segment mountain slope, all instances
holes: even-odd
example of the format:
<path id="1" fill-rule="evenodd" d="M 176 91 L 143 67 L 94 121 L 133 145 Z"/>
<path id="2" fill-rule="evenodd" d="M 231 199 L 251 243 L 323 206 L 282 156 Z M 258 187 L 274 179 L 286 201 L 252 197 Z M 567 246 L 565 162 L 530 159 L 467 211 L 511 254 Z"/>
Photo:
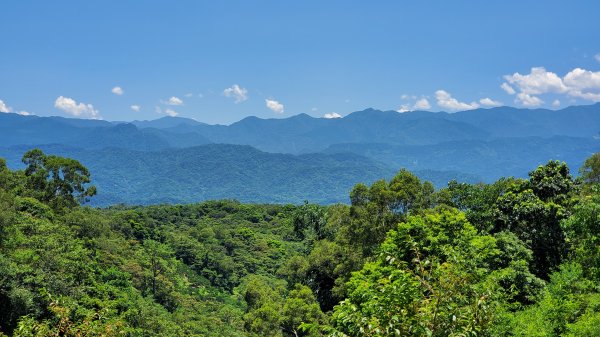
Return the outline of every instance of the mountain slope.
<path id="1" fill-rule="evenodd" d="M 394 167 L 402 167 L 416 171 L 430 169 L 445 171 L 456 171 L 479 176 L 487 182 L 492 182 L 503 176 L 526 177 L 531 168 L 545 163 L 551 159 L 565 161 L 571 168 L 575 172 L 587 157 L 596 152 L 600 151 L 600 140 L 589 138 L 580 138 L 561 136 L 556 136 L 551 138 L 532 137 L 520 138 L 501 138 L 488 141 L 472 140 L 451 142 L 422 146 L 404 146 L 389 144 L 335 144 L 326 149 L 323 153 L 355 153 L 376 160 Z"/>

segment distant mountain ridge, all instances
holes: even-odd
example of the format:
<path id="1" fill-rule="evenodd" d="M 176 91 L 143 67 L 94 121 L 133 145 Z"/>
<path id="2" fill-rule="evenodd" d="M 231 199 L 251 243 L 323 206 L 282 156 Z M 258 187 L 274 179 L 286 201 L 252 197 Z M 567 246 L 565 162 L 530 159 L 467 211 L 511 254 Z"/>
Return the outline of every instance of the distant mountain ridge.
<path id="1" fill-rule="evenodd" d="M 301 203 L 306 200 L 311 202 L 326 204 L 348 201 L 350 189 L 358 182 L 370 183 L 381 178 L 389 178 L 395 173 L 395 169 L 359 155 L 348 153 L 295 155 L 266 153 L 249 146 L 216 144 L 181 149 L 170 149 L 153 152 L 111 148 L 103 149 L 81 149 L 59 145 L 41 146 L 44 152 L 77 159 L 89 169 L 94 183 L 98 189 L 98 194 L 92 201 L 93 205 L 105 206 L 118 203 L 136 204 L 189 203 L 212 199 L 235 199 L 246 202 L 263 203 Z M 454 172 L 425 171 L 416 173 L 422 178 L 433 181 L 440 186 L 458 175 L 462 181 L 476 182 L 479 178 Z M 0 148 L 0 152 L 7 160 L 10 167 L 21 168 L 20 159 L 28 146 L 15 146 L 8 148 Z"/>
<path id="2" fill-rule="evenodd" d="M 0 157 L 16 158 L 15 150 L 42 147 L 80 159 L 102 174 L 95 174 L 101 181 L 106 172 L 113 172 L 116 179 L 126 179 L 130 185 L 145 184 L 153 195 L 140 198 L 127 194 L 127 187 L 114 187 L 129 198 L 109 197 L 105 201 L 146 203 L 151 202 L 187 202 L 195 198 L 239 198 L 246 201 L 295 202 L 305 196 L 313 197 L 320 202 L 342 200 L 351 178 L 356 182 L 389 176 L 402 167 L 410 169 L 442 186 L 450 179 L 490 182 L 502 176 L 524 177 L 530 169 L 551 159 L 565 160 L 575 172 L 586 157 L 600 150 L 600 103 L 587 106 L 575 106 L 556 111 L 541 109 L 521 109 L 506 107 L 465 111 L 455 113 L 416 111 L 403 113 L 366 109 L 335 119 L 317 118 L 302 114 L 280 119 L 266 119 L 248 117 L 230 125 L 211 125 L 187 118 L 165 117 L 151 121 L 113 122 L 52 117 L 23 116 L 7 113 L 0 113 Z M 221 148 L 237 155 L 240 161 L 248 159 L 242 152 L 253 153 L 253 164 L 248 166 L 247 185 L 258 190 L 239 188 L 242 183 L 232 183 L 236 188 L 227 189 L 226 172 L 216 174 L 197 168 L 206 178 L 212 175 L 214 184 L 224 186 L 218 191 L 205 186 L 206 194 L 175 188 L 179 192 L 186 191 L 184 196 L 170 191 L 170 185 L 179 186 L 187 181 L 192 186 L 197 186 L 193 179 L 201 179 L 201 175 L 177 156 L 212 153 L 222 161 L 223 168 L 214 170 L 236 171 L 232 158 L 211 150 L 210 144 L 229 144 L 246 146 L 237 148 Z M 325 178 L 309 177 L 332 191 L 330 200 L 323 194 L 312 194 L 300 186 L 302 193 L 273 186 L 266 193 L 260 186 L 271 186 L 268 180 L 259 184 L 261 174 L 299 179 L 298 167 L 310 171 L 310 159 L 319 164 Z M 124 168 L 143 173 L 146 168 L 124 158 L 143 158 L 148 168 L 160 161 L 161 165 L 141 175 L 140 182 L 130 177 Z M 305 175 L 299 182 L 320 191 L 320 186 L 312 185 Z M 172 158 L 171 171 L 162 168 L 170 166 L 161 158 Z M 345 175 L 344 162 L 353 174 Z M 338 161 L 341 157 L 355 161 Z M 279 154 L 301 155 L 291 157 Z M 361 159 L 365 165 L 356 165 Z M 289 188 L 291 184 L 278 184 Z M 91 160 L 91 153 L 98 163 Z"/>
<path id="3" fill-rule="evenodd" d="M 186 147 L 214 143 L 250 145 L 264 151 L 280 153 L 311 153 L 323 150 L 334 144 L 347 143 L 382 143 L 412 146 L 437 144 L 446 142 L 472 140 L 489 140 L 494 138 L 567 136 L 572 137 L 588 138 L 600 135 L 600 103 L 587 106 L 575 106 L 555 111 L 543 109 L 520 109 L 508 107 L 469 110 L 455 113 L 416 111 L 403 113 L 370 109 L 354 112 L 342 118 L 330 119 L 311 117 L 305 113 L 282 119 L 262 119 L 255 117 L 248 117 L 227 126 L 206 124 L 191 119 L 178 117 L 164 117 L 153 121 L 112 122 L 51 117 L 23 116 L 13 114 L 0 114 L 0 146 L 7 146 L 27 144 L 78 144 L 82 147 L 120 147 L 141 150 L 154 150 L 171 147 Z M 84 138 L 90 138 L 90 130 L 103 141 L 86 142 Z"/>

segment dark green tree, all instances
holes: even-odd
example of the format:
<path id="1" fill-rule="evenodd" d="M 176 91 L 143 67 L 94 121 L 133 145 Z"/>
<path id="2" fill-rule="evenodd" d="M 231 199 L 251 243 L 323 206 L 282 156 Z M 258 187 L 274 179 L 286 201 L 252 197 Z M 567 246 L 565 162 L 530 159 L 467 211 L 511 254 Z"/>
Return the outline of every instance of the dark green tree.
<path id="1" fill-rule="evenodd" d="M 25 153 L 22 159 L 23 163 L 27 165 L 24 172 L 27 178 L 26 186 L 34 197 L 43 202 L 48 204 L 55 210 L 72 207 L 80 203 L 87 202 L 89 198 L 96 194 L 96 190 L 95 186 L 89 186 L 90 180 L 90 174 L 87 168 L 76 160 L 52 155 L 45 155 L 40 149 L 34 149 Z"/>

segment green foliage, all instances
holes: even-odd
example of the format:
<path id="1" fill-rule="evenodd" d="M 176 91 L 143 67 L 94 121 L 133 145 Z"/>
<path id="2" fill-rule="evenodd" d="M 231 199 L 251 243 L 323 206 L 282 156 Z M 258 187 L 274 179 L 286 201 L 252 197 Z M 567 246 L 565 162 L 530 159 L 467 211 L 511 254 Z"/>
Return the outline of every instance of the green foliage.
<path id="1" fill-rule="evenodd" d="M 33 196 L 45 203 L 46 203 L 56 210 L 60 210 L 66 207 L 73 207 L 79 203 L 88 201 L 90 197 L 96 194 L 96 188 L 93 186 L 85 186 L 90 183 L 90 174 L 88 170 L 76 160 L 52 155 L 45 155 L 40 149 L 34 149 L 25 153 L 22 159 L 23 163 L 27 166 L 24 172 L 27 178 L 26 184 L 29 191 L 33 192 Z"/>
<path id="2" fill-rule="evenodd" d="M 362 270 L 354 274 L 348 283 L 349 297 L 336 307 L 333 316 L 333 324 L 339 331 L 352 336 L 387 336 L 391 335 L 446 336 L 478 335 L 486 331 L 493 321 L 493 310 L 501 296 L 497 293 L 500 288 L 493 276 L 489 276 L 492 270 L 490 262 L 499 256 L 500 252 L 493 237 L 479 235 L 462 213 L 451 209 L 440 209 L 417 216 L 411 216 L 394 230 L 389 232 L 386 241 L 382 244 L 380 257 L 374 263 L 367 263 Z"/>
<path id="3" fill-rule="evenodd" d="M 489 185 L 451 184 L 439 192 L 404 169 L 388 182 L 381 180 L 371 185 L 357 184 L 350 194 L 352 205 L 252 205 L 230 200 L 211 201 L 198 204 L 137 207 L 115 206 L 103 210 L 78 206 L 80 194 L 90 194 L 88 172 L 76 162 L 35 151 L 27 154 L 28 170 L 11 172 L 0 159 L 0 336 L 392 336 L 598 336 L 600 319 L 600 187 L 587 181 L 585 192 L 580 194 L 565 165 L 553 161 L 530 172 L 530 180 L 504 179 Z"/>
<path id="4" fill-rule="evenodd" d="M 600 183 L 600 152 L 597 152 L 588 158 L 581 167 L 579 172 L 582 178 L 586 184 L 595 184 Z"/>
<path id="5" fill-rule="evenodd" d="M 550 272 L 556 269 L 561 262 L 566 250 L 564 233 L 560 226 L 560 222 L 568 217 L 572 208 L 574 192 L 574 185 L 567 166 L 556 161 L 549 161 L 546 165 L 542 166 L 531 172 L 529 181 L 516 181 L 508 189 L 496 202 L 494 232 L 509 230 L 516 234 L 533 252 L 533 270 L 535 274 L 546 279 Z"/>
<path id="6" fill-rule="evenodd" d="M 600 185 L 596 184 L 591 190 L 589 195 L 584 196 L 577 206 L 574 207 L 573 215 L 569 218 L 564 220 L 561 224 L 566 234 L 566 238 L 569 249 L 570 258 L 580 264 L 583 268 L 585 276 L 600 283 Z"/>

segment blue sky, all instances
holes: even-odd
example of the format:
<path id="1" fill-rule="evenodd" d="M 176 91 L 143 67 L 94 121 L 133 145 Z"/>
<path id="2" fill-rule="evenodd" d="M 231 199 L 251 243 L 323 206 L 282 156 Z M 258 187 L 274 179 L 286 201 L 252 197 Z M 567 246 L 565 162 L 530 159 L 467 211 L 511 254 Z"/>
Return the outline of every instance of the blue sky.
<path id="1" fill-rule="evenodd" d="M 1 2 L 0 57 L 0 111 L 114 120 L 154 119 L 170 114 L 193 118 L 203 122 L 228 124 L 250 115 L 266 118 L 281 118 L 301 113 L 332 117 L 371 107 L 386 110 L 409 110 L 454 111 L 500 104 L 521 107 L 561 108 L 572 104 L 591 104 L 600 100 L 600 3 L 596 1 L 183 1 L 20 1 Z"/>

